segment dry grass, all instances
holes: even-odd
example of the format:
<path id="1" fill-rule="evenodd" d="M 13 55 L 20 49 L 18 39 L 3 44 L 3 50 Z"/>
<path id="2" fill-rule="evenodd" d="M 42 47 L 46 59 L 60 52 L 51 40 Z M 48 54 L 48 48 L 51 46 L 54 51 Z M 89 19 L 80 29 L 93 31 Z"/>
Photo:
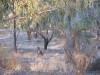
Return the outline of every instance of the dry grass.
<path id="1" fill-rule="evenodd" d="M 0 66 L 2 69 L 9 70 L 15 69 L 15 68 L 17 64 L 16 58 L 5 49 L 1 48 L 0 49 Z"/>
<path id="2" fill-rule="evenodd" d="M 43 56 L 39 56 L 39 55 L 32 53 L 34 54 L 30 53 L 23 53 L 19 54 L 19 52 L 17 55 L 13 54 L 18 57 L 16 58 L 20 60 L 17 60 L 21 62 L 20 63 L 17 67 L 16 66 L 17 70 L 25 70 L 30 71 L 28 70 L 33 71 L 38 71 L 45 72 L 56 71 L 65 72 L 66 70 L 64 58 L 64 54 L 55 53 L 57 54 L 53 53 L 45 53 Z M 25 62 L 29 61 L 28 62 L 28 63 Z"/>
<path id="3" fill-rule="evenodd" d="M 30 69 L 33 71 L 38 71 L 47 72 L 54 71 L 65 72 L 66 70 L 64 58 L 64 55 L 62 54 L 49 54 L 45 55 L 42 57 L 35 56 L 34 59 L 34 63 L 33 61 L 30 65 Z"/>

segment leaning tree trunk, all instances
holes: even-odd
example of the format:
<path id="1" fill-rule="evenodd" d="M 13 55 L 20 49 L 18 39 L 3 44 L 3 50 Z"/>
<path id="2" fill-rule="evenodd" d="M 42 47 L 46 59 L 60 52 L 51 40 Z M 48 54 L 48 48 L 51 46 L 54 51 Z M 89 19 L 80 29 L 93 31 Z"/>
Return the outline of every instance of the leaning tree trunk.
<path id="1" fill-rule="evenodd" d="M 73 32 L 72 35 L 72 37 L 74 41 L 73 40 L 74 45 L 74 49 L 75 49 L 73 56 L 74 54 L 73 59 L 73 60 L 75 64 L 75 68 L 76 70 L 75 71 L 76 75 L 85 75 L 85 73 L 87 65 L 87 59 L 86 55 L 81 53 L 80 50 L 80 46 L 77 39 L 78 32 Z"/>
<path id="2" fill-rule="evenodd" d="M 76 45 L 77 43 L 76 42 L 77 32 L 72 32 L 72 34 L 71 32 L 72 36 L 73 48 L 76 49 Z"/>
<path id="3" fill-rule="evenodd" d="M 80 53 L 80 46 L 77 40 L 77 35 L 78 33 L 77 32 L 72 32 L 70 33 L 70 36 L 67 35 L 67 33 L 65 37 L 66 37 L 66 43 L 65 44 L 67 45 L 67 47 L 71 45 L 68 45 L 70 41 L 73 42 L 71 43 L 72 46 L 71 47 L 74 47 L 70 49 L 68 47 L 67 50 L 65 50 L 65 60 L 66 60 L 66 64 L 67 62 L 71 62 L 74 65 L 74 68 L 75 68 L 75 75 L 84 75 L 85 71 L 86 71 L 87 57 L 85 55 Z M 74 50 L 71 50 L 71 49 L 74 49 Z M 68 40 L 71 39 L 71 40 Z M 68 49 L 69 49 L 69 50 Z M 71 52 L 72 51 L 72 52 Z"/>
<path id="4" fill-rule="evenodd" d="M 84 68 L 86 65 L 85 66 L 86 62 L 86 58 L 82 55 L 81 56 L 80 50 L 80 46 L 77 40 L 77 37 L 78 33 L 76 32 L 72 32 L 72 37 L 73 43 L 73 47 L 75 51 L 74 51 L 76 55 L 72 58 L 75 60 L 73 60 L 75 64 L 74 65 L 76 69 L 75 71 L 76 75 L 84 75 Z M 77 58 L 74 58 L 75 57 Z M 83 67 L 83 65 L 84 65 L 84 66 Z"/>

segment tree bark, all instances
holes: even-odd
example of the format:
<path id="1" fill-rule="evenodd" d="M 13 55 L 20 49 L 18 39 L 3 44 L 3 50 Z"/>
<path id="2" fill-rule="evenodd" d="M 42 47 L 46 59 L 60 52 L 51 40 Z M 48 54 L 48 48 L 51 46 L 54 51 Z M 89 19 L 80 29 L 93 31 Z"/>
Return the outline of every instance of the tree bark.
<path id="1" fill-rule="evenodd" d="M 77 40 L 77 38 L 78 32 L 72 32 L 72 36 L 73 44 L 73 48 L 78 52 L 80 52 L 80 46 Z"/>
<path id="2" fill-rule="evenodd" d="M 40 29 L 40 27 L 38 23 L 37 22 L 35 29 L 34 28 L 35 33 L 34 37 L 35 36 L 36 39 L 38 37 L 38 33 L 37 33 Z"/>
<path id="3" fill-rule="evenodd" d="M 52 32 L 50 39 L 48 36 L 47 38 L 48 32 L 48 30 L 46 36 L 39 32 L 37 32 L 44 40 L 44 49 L 47 50 L 48 45 L 52 39 L 53 37 L 54 32 Z"/>
<path id="4" fill-rule="evenodd" d="M 32 37 L 31 33 L 32 32 L 28 30 L 27 33 L 28 40 L 31 40 Z"/>
<path id="5" fill-rule="evenodd" d="M 48 39 L 44 39 L 44 48 L 46 51 L 49 43 Z"/>
<path id="6" fill-rule="evenodd" d="M 17 53 L 17 48 L 16 39 L 17 41 L 16 32 L 16 20 L 14 18 L 14 48 Z"/>
<path id="7" fill-rule="evenodd" d="M 38 36 L 37 32 L 36 31 L 34 37 L 37 38 Z"/>
<path id="8" fill-rule="evenodd" d="M 16 53 L 17 51 L 17 47 L 16 40 L 17 42 L 16 31 L 16 18 L 15 16 L 13 21 L 14 25 L 14 32 L 13 30 L 14 34 L 13 33 L 14 37 L 14 49 Z M 15 11 L 14 10 L 15 10 L 14 1 L 15 0 L 13 0 L 13 15 L 16 15 Z"/>

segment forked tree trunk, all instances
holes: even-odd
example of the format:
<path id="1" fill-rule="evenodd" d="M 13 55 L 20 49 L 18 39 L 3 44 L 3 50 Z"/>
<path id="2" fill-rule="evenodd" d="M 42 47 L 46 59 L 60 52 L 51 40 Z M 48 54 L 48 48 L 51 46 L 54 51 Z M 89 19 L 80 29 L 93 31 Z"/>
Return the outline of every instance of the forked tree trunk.
<path id="1" fill-rule="evenodd" d="M 46 37 L 48 36 L 48 29 L 47 32 L 46 36 L 43 34 L 39 32 L 37 32 L 44 40 L 44 49 L 47 50 L 48 45 L 52 39 L 53 37 L 54 32 L 53 31 L 50 37 Z"/>

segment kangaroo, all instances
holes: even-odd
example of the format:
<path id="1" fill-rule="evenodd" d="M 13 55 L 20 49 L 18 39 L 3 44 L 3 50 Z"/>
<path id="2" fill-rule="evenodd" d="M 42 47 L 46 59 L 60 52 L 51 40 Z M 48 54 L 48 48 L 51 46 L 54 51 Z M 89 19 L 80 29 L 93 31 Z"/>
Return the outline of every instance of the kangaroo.
<path id="1" fill-rule="evenodd" d="M 43 56 L 44 54 L 42 50 L 41 51 L 40 47 L 37 47 L 37 52 L 38 56 Z"/>

